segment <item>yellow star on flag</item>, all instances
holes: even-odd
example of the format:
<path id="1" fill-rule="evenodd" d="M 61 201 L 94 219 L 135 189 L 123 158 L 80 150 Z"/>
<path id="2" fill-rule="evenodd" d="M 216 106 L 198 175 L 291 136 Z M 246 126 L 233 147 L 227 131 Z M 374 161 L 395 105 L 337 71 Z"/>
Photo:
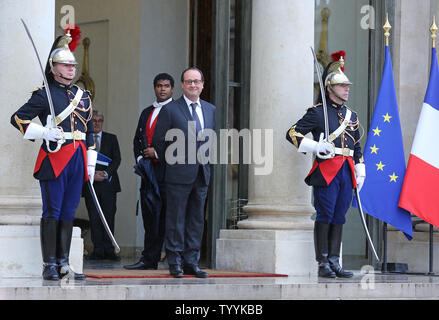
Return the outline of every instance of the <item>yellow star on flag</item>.
<path id="1" fill-rule="evenodd" d="M 396 179 L 399 177 L 394 174 L 396 173 L 391 174 L 393 175 L 389 175 L 390 179 L 391 180 L 388 182 L 392 182 L 392 181 L 396 182 Z"/>
<path id="2" fill-rule="evenodd" d="M 376 129 L 373 129 L 374 135 L 375 136 L 376 135 L 380 136 L 380 134 L 382 130 L 379 130 L 378 126 L 377 125 Z"/>
<path id="3" fill-rule="evenodd" d="M 383 171 L 383 169 L 385 165 L 380 161 L 380 163 L 375 165 L 377 165 L 377 172 L 379 170 Z"/>
<path id="4" fill-rule="evenodd" d="M 390 119 L 393 117 L 391 116 L 387 113 L 386 115 L 383 115 L 384 119 L 384 122 L 389 122 L 390 124 Z"/>
<path id="5" fill-rule="evenodd" d="M 373 145 L 375 146 L 371 147 L 370 146 L 371 152 L 372 155 L 373 153 L 377 154 L 377 150 L 378 152 L 379 148 L 377 148 L 375 144 Z"/>

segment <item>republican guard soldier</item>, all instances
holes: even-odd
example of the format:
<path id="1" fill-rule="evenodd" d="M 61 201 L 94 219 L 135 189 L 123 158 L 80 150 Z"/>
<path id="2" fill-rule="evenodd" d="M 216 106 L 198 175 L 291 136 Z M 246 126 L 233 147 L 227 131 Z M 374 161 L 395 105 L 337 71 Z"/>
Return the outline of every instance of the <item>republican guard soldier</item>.
<path id="1" fill-rule="evenodd" d="M 92 106 L 89 92 L 85 91 L 72 83 L 76 73 L 76 60 L 72 52 L 75 47 L 68 47 L 72 40 L 69 29 L 65 35 L 57 37 L 50 52 L 45 72 L 48 88 L 44 86 L 33 91 L 29 100 L 11 116 L 11 124 L 23 134 L 24 139 L 32 140 L 39 139 L 44 139 L 38 154 L 33 175 L 39 182 L 41 190 L 43 209 L 40 227 L 41 246 L 43 262 L 43 280 L 58 280 L 67 275 L 77 280 L 86 279 L 83 274 L 75 273 L 69 265 L 69 257 L 72 234 L 74 215 L 80 200 L 83 182 L 93 178 L 96 159 L 96 152 L 94 148 L 92 113 Z M 53 110 L 56 116 L 56 126 L 51 125 L 52 121 L 48 95 L 46 89 L 48 89 L 53 103 Z M 32 120 L 38 116 L 41 124 Z"/>
<path id="2" fill-rule="evenodd" d="M 312 167 L 305 180 L 308 185 L 313 186 L 314 206 L 316 210 L 316 217 L 314 227 L 314 242 L 316 257 L 318 264 L 318 276 L 331 278 L 340 277 L 352 277 L 353 273 L 342 269 L 340 262 L 340 252 L 342 237 L 342 229 L 345 222 L 345 215 L 351 204 L 353 196 L 353 188 L 361 188 L 366 175 L 360 143 L 364 131 L 360 135 L 360 124 L 356 113 L 346 106 L 349 95 L 349 90 L 351 83 L 343 71 L 344 61 L 342 51 L 339 60 L 331 62 L 325 69 L 322 76 L 325 93 L 325 97 L 320 96 L 316 105 L 308 109 L 303 117 L 288 130 L 286 136 L 287 140 L 298 148 L 298 152 L 313 153 L 316 157 Z M 327 114 L 327 121 L 329 138 L 324 137 L 325 127 L 325 113 Z M 328 112 L 324 112 L 323 99 L 326 99 Z M 311 132 L 312 139 L 304 136 Z"/>

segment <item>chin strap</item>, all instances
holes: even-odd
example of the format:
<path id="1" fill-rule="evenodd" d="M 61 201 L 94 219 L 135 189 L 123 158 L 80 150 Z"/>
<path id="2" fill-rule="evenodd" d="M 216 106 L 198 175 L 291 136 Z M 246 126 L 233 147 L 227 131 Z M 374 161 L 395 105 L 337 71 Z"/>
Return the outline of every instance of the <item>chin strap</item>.
<path id="1" fill-rule="evenodd" d="M 56 70 L 55 71 L 54 67 L 51 57 L 49 60 L 50 70 L 56 75 L 60 77 L 65 80 L 70 81 L 74 80 L 72 79 L 74 78 L 70 79 L 65 77 L 60 73 Z"/>
<path id="2" fill-rule="evenodd" d="M 53 68 L 51 68 L 51 70 L 54 74 L 63 79 L 68 81 L 72 81 L 74 79 L 72 78 L 67 78 L 65 77 L 60 73 Z"/>

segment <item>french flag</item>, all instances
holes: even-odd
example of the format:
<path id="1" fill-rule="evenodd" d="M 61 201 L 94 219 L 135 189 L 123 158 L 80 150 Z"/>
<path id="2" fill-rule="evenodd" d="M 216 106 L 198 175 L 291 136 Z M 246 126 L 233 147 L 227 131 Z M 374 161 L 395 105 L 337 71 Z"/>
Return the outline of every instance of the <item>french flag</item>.
<path id="1" fill-rule="evenodd" d="M 436 52 L 436 48 L 433 48 L 431 62 L 430 77 L 428 86 L 418 123 L 409 159 L 398 205 L 427 222 L 439 228 L 439 197 L 438 193 L 439 185 L 439 154 L 438 139 L 439 137 L 437 129 L 439 125 L 439 72 Z"/>

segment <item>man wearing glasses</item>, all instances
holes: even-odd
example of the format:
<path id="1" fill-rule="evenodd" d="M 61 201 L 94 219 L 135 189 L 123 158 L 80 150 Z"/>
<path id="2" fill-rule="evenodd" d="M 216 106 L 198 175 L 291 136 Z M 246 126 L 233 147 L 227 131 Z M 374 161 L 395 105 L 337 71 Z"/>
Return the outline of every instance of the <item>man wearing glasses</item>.
<path id="1" fill-rule="evenodd" d="M 202 144 L 210 142 L 200 137 L 206 129 L 215 130 L 215 106 L 201 99 L 200 95 L 204 87 L 204 77 L 201 71 L 194 66 L 183 71 L 181 77 L 181 83 L 183 94 L 181 98 L 170 103 L 161 110 L 153 140 L 160 161 L 166 162 L 165 180 L 166 186 L 166 220 L 165 243 L 166 253 L 170 274 L 177 278 L 181 278 L 184 274 L 204 278 L 210 276 L 200 269 L 198 265 L 200 255 L 200 250 L 204 227 L 204 210 L 210 178 L 210 163 L 201 163 L 198 157 L 194 157 L 193 153 L 199 150 Z M 166 158 L 166 148 L 177 141 L 165 141 L 166 133 L 172 129 L 184 134 L 184 160 L 176 162 Z M 195 145 L 196 150 L 191 150 L 190 145 Z"/>
<path id="2" fill-rule="evenodd" d="M 115 219 L 117 194 L 121 189 L 117 170 L 121 162 L 120 149 L 116 135 L 102 131 L 103 127 L 104 117 L 103 113 L 93 109 L 94 138 L 96 149 L 98 153 L 93 185 L 104 215 L 112 234 L 114 234 L 114 225 Z M 94 248 L 93 253 L 85 257 L 89 260 L 121 260 L 114 252 L 114 248 L 105 230 L 93 201 L 91 194 L 87 187 L 83 192 L 90 221 L 91 238 Z"/>

